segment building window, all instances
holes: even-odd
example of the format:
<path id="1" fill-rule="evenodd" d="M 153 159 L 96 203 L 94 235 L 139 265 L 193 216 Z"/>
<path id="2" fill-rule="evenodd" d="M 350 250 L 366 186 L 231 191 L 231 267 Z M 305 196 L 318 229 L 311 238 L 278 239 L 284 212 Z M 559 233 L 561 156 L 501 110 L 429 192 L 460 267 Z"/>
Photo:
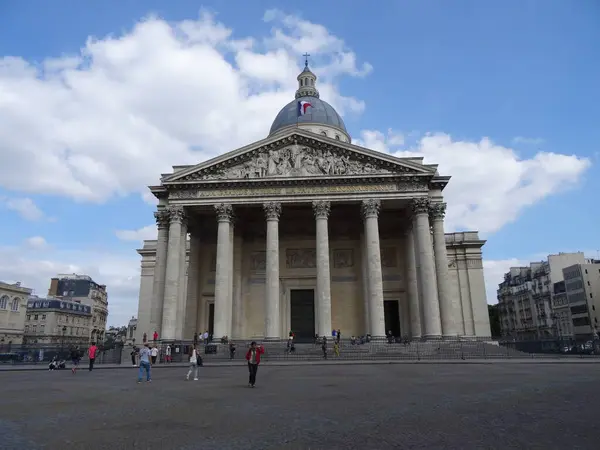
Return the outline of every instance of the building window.
<path id="1" fill-rule="evenodd" d="M 590 298 L 593 298 L 593 295 L 590 291 L 590 295 L 589 293 Z"/>
<path id="2" fill-rule="evenodd" d="M 46 314 L 43 314 L 42 316 L 42 320 L 45 320 L 46 318 Z"/>
<path id="3" fill-rule="evenodd" d="M 46 326 L 42 324 L 41 326 L 40 324 L 40 333 L 44 333 L 45 327 Z"/>
<path id="4" fill-rule="evenodd" d="M 14 311 L 18 311 L 19 309 L 20 299 L 18 298 L 14 298 L 12 303 L 11 306 L 11 310 Z"/>
<path id="5" fill-rule="evenodd" d="M 36 315 L 38 314 L 34 315 L 34 320 L 38 320 L 38 315 Z"/>
<path id="6" fill-rule="evenodd" d="M 8 300 L 9 300 L 8 296 L 2 296 L 0 299 L 0 309 L 5 309 L 7 308 Z"/>
<path id="7" fill-rule="evenodd" d="M 340 136 L 336 134 L 335 137 L 336 140 L 340 140 Z"/>
<path id="8" fill-rule="evenodd" d="M 37 325 L 33 325 L 32 328 L 32 332 L 35 333 L 37 332 Z"/>
<path id="9" fill-rule="evenodd" d="M 26 325 L 25 328 L 25 333 L 28 333 L 29 331 L 29 325 Z"/>
<path id="10" fill-rule="evenodd" d="M 29 321 L 31 320 L 31 315 L 27 315 L 27 316 L 26 320 Z"/>

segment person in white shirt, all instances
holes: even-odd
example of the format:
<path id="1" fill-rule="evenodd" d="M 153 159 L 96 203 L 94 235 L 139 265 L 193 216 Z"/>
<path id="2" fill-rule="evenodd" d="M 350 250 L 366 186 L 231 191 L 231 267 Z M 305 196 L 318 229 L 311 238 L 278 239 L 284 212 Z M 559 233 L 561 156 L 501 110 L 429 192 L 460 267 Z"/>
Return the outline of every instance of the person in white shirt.
<path id="1" fill-rule="evenodd" d="M 165 351 L 165 362 L 170 363 L 171 361 L 171 346 L 169 345 L 167 345 Z"/>
<path id="2" fill-rule="evenodd" d="M 151 350 L 151 354 L 152 364 L 155 364 L 156 362 L 159 351 L 155 344 Z"/>
<path id="3" fill-rule="evenodd" d="M 208 331 L 206 331 L 203 333 L 203 337 L 204 345 L 208 345 L 209 335 Z"/>
<path id="4" fill-rule="evenodd" d="M 191 374 L 193 370 L 194 374 L 194 380 L 197 381 L 198 379 L 198 353 L 195 346 L 190 346 L 189 353 L 188 351 L 189 361 L 189 370 L 186 376 L 186 380 L 189 380 Z"/>

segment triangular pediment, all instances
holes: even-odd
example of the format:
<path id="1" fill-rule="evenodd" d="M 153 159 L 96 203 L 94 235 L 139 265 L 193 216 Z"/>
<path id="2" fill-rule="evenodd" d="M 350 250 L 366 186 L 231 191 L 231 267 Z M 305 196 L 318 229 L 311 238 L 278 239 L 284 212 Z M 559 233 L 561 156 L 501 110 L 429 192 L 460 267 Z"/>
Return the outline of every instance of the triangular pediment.
<path id="1" fill-rule="evenodd" d="M 266 178 L 289 178 L 390 175 L 434 175 L 436 169 L 418 163 L 413 159 L 402 159 L 347 143 L 319 136 L 303 130 L 295 130 L 284 134 L 266 139 L 194 166 L 183 167 L 162 179 L 163 184 L 217 180 L 236 180 Z"/>

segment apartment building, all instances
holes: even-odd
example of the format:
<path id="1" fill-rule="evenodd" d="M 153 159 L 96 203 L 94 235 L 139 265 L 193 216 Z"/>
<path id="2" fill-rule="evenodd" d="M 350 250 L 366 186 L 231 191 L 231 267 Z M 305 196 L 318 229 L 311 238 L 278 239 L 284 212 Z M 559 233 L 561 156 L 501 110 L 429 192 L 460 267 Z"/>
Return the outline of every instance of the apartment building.
<path id="1" fill-rule="evenodd" d="M 553 311 L 553 305 L 555 292 L 554 288 L 555 284 L 564 281 L 563 268 L 573 265 L 586 263 L 583 252 L 575 253 L 561 253 L 548 256 L 547 261 L 533 262 L 523 267 L 511 267 L 504 277 L 504 281 L 500 284 L 497 292 L 502 333 L 503 337 L 519 340 L 535 340 L 558 336 L 560 320 Z"/>
<path id="2" fill-rule="evenodd" d="M 566 267 L 562 270 L 565 282 L 565 293 L 568 301 L 569 311 L 572 323 L 571 330 L 571 334 L 574 339 L 578 341 L 583 341 L 595 339 L 598 335 L 600 327 L 599 319 L 600 315 L 600 260 L 590 260 L 583 264 L 577 264 Z"/>
<path id="3" fill-rule="evenodd" d="M 90 341 L 90 329 L 92 325 L 92 307 L 78 302 L 61 299 L 32 296 L 28 299 L 24 329 L 24 343 L 33 344 L 78 345 L 87 346 Z"/>
<path id="4" fill-rule="evenodd" d="M 573 339 L 574 333 L 571 312 L 569 302 L 566 291 L 565 281 L 554 283 L 554 295 L 552 299 L 552 303 L 553 315 L 556 322 L 558 336 L 562 339 Z"/>
<path id="5" fill-rule="evenodd" d="M 22 344 L 24 325 L 26 314 L 26 306 L 27 300 L 32 291 L 31 289 L 21 286 L 21 283 L 10 284 L 4 282 L 0 282 L 0 348 L 9 347 L 14 344 Z"/>
<path id="6" fill-rule="evenodd" d="M 71 274 L 60 274 L 51 280 L 48 296 L 60 299 L 77 302 L 92 307 L 92 321 L 89 332 L 89 340 L 101 342 L 104 340 L 108 314 L 108 303 L 106 286 L 96 283 L 92 278 L 87 275 Z"/>

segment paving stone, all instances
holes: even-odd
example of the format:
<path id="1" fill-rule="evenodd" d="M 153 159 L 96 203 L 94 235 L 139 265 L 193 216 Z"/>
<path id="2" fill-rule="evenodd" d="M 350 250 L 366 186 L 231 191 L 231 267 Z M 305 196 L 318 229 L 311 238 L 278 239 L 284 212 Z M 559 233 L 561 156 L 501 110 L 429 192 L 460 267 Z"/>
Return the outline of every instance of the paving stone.
<path id="1" fill-rule="evenodd" d="M 491 364 L 387 364 L 260 366 L 256 389 L 247 388 L 247 370 L 243 365 L 201 368 L 199 381 L 184 381 L 186 369 L 182 367 L 154 370 L 152 383 L 136 384 L 137 369 L 82 371 L 74 376 L 68 371 L 0 372 L 0 448 L 5 449 L 62 449 L 66 448 L 105 449 L 376 449 L 508 449 L 597 449 L 596 405 L 600 402 L 598 366 L 594 364 L 522 364 L 498 362 Z"/>

